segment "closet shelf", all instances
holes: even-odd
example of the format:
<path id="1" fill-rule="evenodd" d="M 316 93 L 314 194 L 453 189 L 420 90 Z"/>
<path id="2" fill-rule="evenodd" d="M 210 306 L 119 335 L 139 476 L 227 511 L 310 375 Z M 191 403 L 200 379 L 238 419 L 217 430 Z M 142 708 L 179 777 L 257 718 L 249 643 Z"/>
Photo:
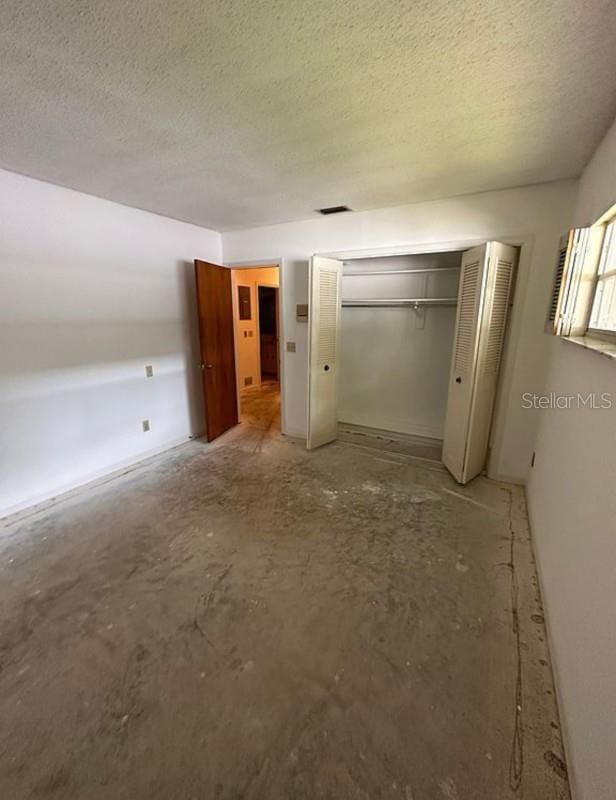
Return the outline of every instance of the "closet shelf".
<path id="1" fill-rule="evenodd" d="M 437 273 L 460 271 L 460 266 L 455 266 L 453 267 L 430 268 L 386 270 L 374 271 L 359 271 L 343 272 L 343 277 L 356 277 L 369 276 L 418 274 Z"/>
<path id="2" fill-rule="evenodd" d="M 416 307 L 424 305 L 434 306 L 438 305 L 449 306 L 457 306 L 457 298 L 453 297 L 429 298 L 422 298 L 399 298 L 377 299 L 370 298 L 364 299 L 342 300 L 342 307 Z"/>

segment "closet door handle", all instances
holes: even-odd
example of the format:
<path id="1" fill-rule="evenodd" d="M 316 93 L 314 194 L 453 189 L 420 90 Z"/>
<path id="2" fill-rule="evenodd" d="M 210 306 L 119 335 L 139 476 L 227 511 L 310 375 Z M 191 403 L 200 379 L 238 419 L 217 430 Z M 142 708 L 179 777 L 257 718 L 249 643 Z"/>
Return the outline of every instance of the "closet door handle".
<path id="1" fill-rule="evenodd" d="M 456 377 L 455 381 L 457 382 L 455 383 L 461 384 L 462 380 L 460 376 Z"/>

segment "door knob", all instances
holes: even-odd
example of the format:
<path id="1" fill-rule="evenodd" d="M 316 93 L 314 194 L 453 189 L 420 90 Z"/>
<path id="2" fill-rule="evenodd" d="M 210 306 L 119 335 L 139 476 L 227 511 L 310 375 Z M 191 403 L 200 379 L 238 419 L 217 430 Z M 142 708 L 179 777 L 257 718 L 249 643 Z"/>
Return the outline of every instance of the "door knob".
<path id="1" fill-rule="evenodd" d="M 212 369 L 214 365 L 210 363 L 208 363 L 207 365 L 206 363 L 206 368 L 208 369 Z"/>

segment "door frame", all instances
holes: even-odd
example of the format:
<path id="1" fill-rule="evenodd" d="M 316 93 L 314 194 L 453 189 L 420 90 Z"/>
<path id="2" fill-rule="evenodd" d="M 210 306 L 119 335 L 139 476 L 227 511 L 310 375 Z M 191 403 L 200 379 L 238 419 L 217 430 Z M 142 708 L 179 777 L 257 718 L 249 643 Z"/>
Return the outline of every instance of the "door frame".
<path id="1" fill-rule="evenodd" d="M 256 291 L 257 325 L 258 351 L 258 368 L 260 383 L 263 382 L 261 366 L 261 329 L 260 316 L 259 293 L 259 287 L 275 289 L 277 293 L 276 300 L 276 320 L 278 344 L 278 382 L 281 383 L 280 331 L 280 286 L 276 286 L 271 284 L 261 283 L 257 283 L 255 286 Z"/>
<path id="2" fill-rule="evenodd" d="M 421 242 L 404 244 L 397 246 L 335 251 L 320 251 L 313 254 L 343 261 L 394 256 L 416 255 L 467 250 L 493 240 L 515 246 L 519 249 L 519 256 L 510 299 L 510 309 L 503 347 L 488 447 L 487 474 L 492 479 L 519 484 L 524 483 L 520 479 L 500 472 L 494 469 L 494 462 L 500 455 L 501 444 L 504 434 L 507 399 L 512 396 L 513 366 L 512 360 L 523 334 L 521 307 L 525 300 L 531 272 L 531 262 L 536 237 L 534 233 L 500 234 L 496 231 L 487 233 L 481 237 L 471 237 L 455 240 Z"/>
<path id="3" fill-rule="evenodd" d="M 488 241 L 496 240 L 506 244 L 517 246 L 527 245 L 535 239 L 534 234 L 524 234 L 501 236 L 491 234 L 481 237 L 472 237 L 456 240 L 421 242 L 393 247 L 373 248 L 354 250 L 332 251 L 323 251 L 314 253 L 314 255 L 345 261 L 372 258 L 451 252 L 468 249 L 484 244 Z"/>
<path id="4" fill-rule="evenodd" d="M 279 370 L 280 399 L 281 409 L 281 434 L 287 434 L 286 417 L 285 388 L 286 384 L 285 367 L 283 353 L 283 347 L 285 339 L 285 313 L 283 263 L 282 258 L 264 258 L 257 260 L 233 262 L 225 261 L 224 266 L 230 269 L 254 269 L 271 267 L 278 268 L 279 291 L 278 295 L 279 307 L 278 316 L 279 328 L 278 333 L 279 337 L 278 346 Z M 234 332 L 236 363 L 238 363 L 237 342 L 236 328 L 234 324 Z M 240 414 L 240 388 L 237 384 L 237 393 L 238 415 Z M 233 292 L 234 314 L 237 304 L 236 292 Z M 259 349 L 259 377 L 260 375 L 260 347 Z M 258 307 L 257 309 L 257 321 L 258 319 Z"/>

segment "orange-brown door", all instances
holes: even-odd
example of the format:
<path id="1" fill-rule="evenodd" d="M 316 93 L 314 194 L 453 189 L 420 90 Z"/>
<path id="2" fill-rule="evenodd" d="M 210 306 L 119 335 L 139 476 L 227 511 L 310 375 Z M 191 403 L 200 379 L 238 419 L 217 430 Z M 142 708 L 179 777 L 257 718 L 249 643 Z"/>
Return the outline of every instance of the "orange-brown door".
<path id="1" fill-rule="evenodd" d="M 238 423 L 238 418 L 234 342 L 234 328 L 232 302 L 231 270 L 195 259 L 196 287 L 202 363 L 201 364 L 204 394 L 207 440 L 211 441 Z"/>

